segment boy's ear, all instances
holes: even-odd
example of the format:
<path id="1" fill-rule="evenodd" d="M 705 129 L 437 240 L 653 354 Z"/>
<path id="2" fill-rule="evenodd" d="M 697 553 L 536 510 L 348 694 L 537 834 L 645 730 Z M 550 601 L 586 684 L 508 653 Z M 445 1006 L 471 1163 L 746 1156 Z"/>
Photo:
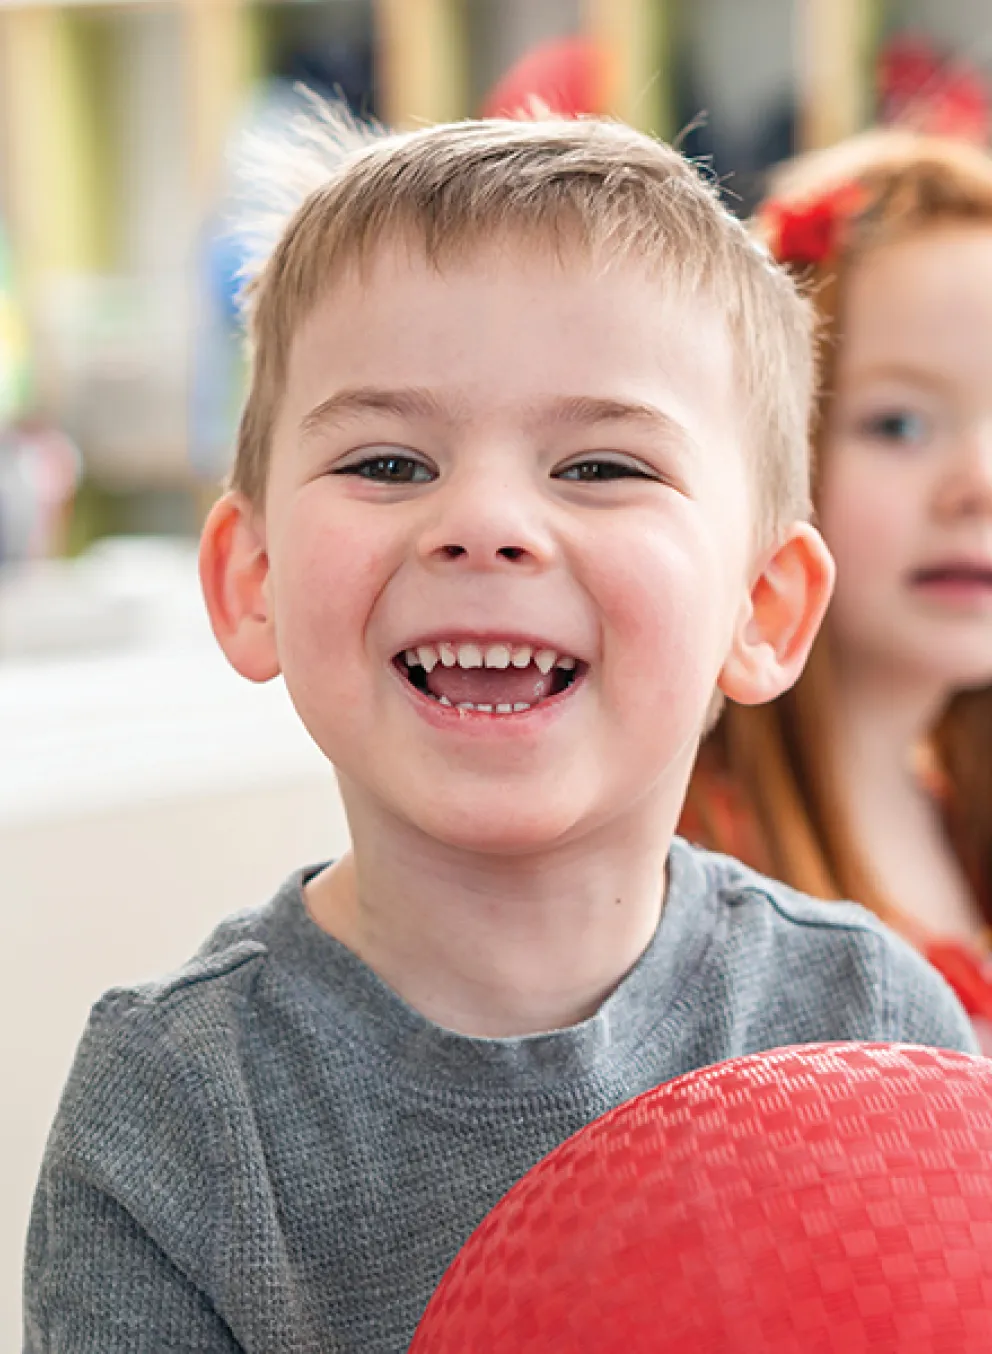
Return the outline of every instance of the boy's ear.
<path id="1" fill-rule="evenodd" d="M 199 553 L 199 573 L 210 621 L 216 638 L 232 666 L 243 676 L 255 682 L 265 682 L 275 677 L 280 670 L 276 648 L 269 582 L 269 565 L 260 517 L 241 494 L 227 493 L 213 505 L 203 529 Z"/>
<path id="2" fill-rule="evenodd" d="M 820 533 L 807 522 L 795 523 L 762 564 L 736 626 L 732 648 L 719 677 L 718 688 L 728 698 L 745 706 L 770 701 L 789 689 L 799 677 L 823 619 L 832 593 L 835 573 L 834 562 Z"/>

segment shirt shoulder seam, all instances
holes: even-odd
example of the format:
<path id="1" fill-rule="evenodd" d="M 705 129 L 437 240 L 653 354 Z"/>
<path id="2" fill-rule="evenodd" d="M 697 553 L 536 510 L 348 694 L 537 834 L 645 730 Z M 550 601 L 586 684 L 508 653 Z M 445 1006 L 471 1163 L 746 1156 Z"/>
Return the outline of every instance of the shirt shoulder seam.
<path id="1" fill-rule="evenodd" d="M 746 884 L 732 889 L 735 895 L 733 902 L 739 901 L 747 894 L 770 905 L 777 915 L 790 924 L 807 929 L 847 931 L 863 934 L 880 943 L 883 938 L 870 917 L 863 920 L 831 916 L 803 917 L 790 910 L 787 904 L 770 890 L 754 884 Z M 848 900 L 836 900 L 839 906 L 857 906 Z M 814 902 L 821 902 L 825 909 L 833 905 L 826 900 L 810 899 Z M 720 891 L 724 895 L 731 890 L 725 884 Z"/>
<path id="2" fill-rule="evenodd" d="M 268 947 L 258 941 L 244 940 L 206 958 L 201 962 L 195 961 L 185 969 L 167 978 L 138 985 L 114 987 L 105 992 L 93 1007 L 94 1018 L 113 1015 L 128 1009 L 143 1010 L 160 1009 L 196 990 L 204 985 L 225 977 L 268 956 Z"/>

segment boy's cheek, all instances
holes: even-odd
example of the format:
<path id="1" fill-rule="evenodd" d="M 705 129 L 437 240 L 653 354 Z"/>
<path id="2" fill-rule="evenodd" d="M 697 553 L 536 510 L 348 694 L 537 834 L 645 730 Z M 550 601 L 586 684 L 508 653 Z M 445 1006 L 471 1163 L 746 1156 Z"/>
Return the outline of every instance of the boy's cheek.
<path id="1" fill-rule="evenodd" d="M 359 636 L 365 628 L 367 613 L 389 568 L 386 544 L 377 549 L 374 537 L 344 516 L 328 521 L 298 519 L 287 524 L 272 560 L 277 611 L 284 627 L 291 618 L 294 626 L 326 633 L 327 629 L 352 630 Z M 339 643 L 346 637 L 338 634 Z"/>
<path id="2" fill-rule="evenodd" d="M 335 586 L 329 585 L 321 561 L 314 561 L 301 570 L 296 584 L 284 578 L 276 596 L 276 643 L 281 670 L 291 696 L 305 722 L 332 720 L 336 711 L 359 711 L 359 698 L 369 683 L 361 647 L 365 630 L 360 594 L 356 590 L 360 580 L 337 574 Z"/>
<path id="3" fill-rule="evenodd" d="M 640 549 L 618 554 L 600 591 L 602 609 L 621 647 L 630 652 L 631 660 L 652 667 L 656 673 L 665 672 L 674 659 L 678 668 L 695 661 L 705 663 L 718 660 L 721 638 L 729 626 L 719 601 L 725 597 L 728 616 L 737 609 L 736 593 L 732 599 L 724 565 L 706 550 L 689 551 L 659 536 L 658 541 L 646 543 Z"/>
<path id="4" fill-rule="evenodd" d="M 607 637 L 605 680 L 618 723 L 628 732 L 633 728 L 649 757 L 667 756 L 673 747 L 701 732 L 726 655 L 728 626 L 718 627 L 705 606 L 705 593 L 671 588 L 668 592 L 649 592 L 628 600 L 627 624 Z"/>

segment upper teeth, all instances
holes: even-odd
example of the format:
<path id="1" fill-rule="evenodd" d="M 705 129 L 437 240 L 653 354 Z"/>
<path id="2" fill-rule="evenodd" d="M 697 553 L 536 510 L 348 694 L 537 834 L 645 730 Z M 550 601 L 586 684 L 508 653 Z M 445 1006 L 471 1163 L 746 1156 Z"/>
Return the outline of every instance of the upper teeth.
<path id="1" fill-rule="evenodd" d="M 533 662 L 543 674 L 547 674 L 555 666 L 567 671 L 575 670 L 578 661 L 573 657 L 559 654 L 553 649 L 499 642 L 488 644 L 441 642 L 436 645 L 421 645 L 404 653 L 408 666 L 420 666 L 430 673 L 439 662 L 446 667 L 458 666 L 464 669 L 486 668 L 505 669 L 511 666 L 523 669 Z"/>

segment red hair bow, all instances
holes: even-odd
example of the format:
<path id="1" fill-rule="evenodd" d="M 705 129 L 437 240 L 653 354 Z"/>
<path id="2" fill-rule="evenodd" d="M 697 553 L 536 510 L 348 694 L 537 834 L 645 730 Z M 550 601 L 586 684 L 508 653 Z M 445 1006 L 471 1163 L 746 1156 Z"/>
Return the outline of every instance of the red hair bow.
<path id="1" fill-rule="evenodd" d="M 808 265 L 820 264 L 837 253 L 845 225 L 862 204 L 864 195 L 856 185 L 844 185 L 812 200 L 795 204 L 772 200 L 765 205 L 761 214 L 769 230 L 769 247 L 775 258 L 784 263 Z"/>

